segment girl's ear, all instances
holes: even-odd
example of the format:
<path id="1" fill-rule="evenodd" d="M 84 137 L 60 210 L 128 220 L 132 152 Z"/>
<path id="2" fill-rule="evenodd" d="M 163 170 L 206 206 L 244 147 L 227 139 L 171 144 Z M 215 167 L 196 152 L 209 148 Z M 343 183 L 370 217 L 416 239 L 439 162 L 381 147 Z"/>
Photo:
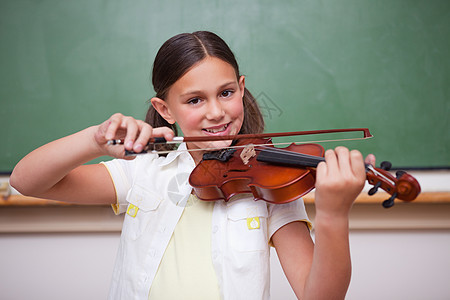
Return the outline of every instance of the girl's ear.
<path id="1" fill-rule="evenodd" d="M 171 114 L 168 106 L 166 102 L 162 99 L 155 97 L 154 97 L 150 100 L 152 105 L 155 109 L 169 124 L 173 124 L 175 123 L 175 119 L 173 118 Z"/>
<path id="2" fill-rule="evenodd" d="M 244 96 L 245 84 L 245 76 L 241 75 L 243 76 L 240 76 L 239 81 L 239 87 L 241 91 L 242 95 L 242 97 Z"/>

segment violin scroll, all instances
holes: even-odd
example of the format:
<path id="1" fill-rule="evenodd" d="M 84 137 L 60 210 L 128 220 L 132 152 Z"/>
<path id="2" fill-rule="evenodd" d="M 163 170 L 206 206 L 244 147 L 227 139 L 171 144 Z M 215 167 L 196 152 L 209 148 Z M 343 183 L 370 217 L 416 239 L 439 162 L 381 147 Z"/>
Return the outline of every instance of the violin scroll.
<path id="1" fill-rule="evenodd" d="M 420 185 L 416 179 L 405 171 L 397 171 L 395 178 L 389 171 L 391 167 L 391 162 L 382 162 L 379 169 L 371 166 L 367 166 L 367 180 L 373 186 L 369 191 L 369 196 L 374 194 L 378 191 L 379 187 L 392 196 L 383 202 L 383 207 L 388 208 L 393 207 L 395 198 L 405 201 L 412 201 L 418 196 L 421 191 Z"/>

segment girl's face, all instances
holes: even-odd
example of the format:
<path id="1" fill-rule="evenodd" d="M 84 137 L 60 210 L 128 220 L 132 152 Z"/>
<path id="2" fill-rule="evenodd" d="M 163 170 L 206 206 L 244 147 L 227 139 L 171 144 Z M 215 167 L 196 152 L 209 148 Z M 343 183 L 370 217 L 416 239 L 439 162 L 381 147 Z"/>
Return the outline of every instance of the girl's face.
<path id="1" fill-rule="evenodd" d="M 171 124 L 177 122 L 185 136 L 208 136 L 235 135 L 240 131 L 244 117 L 243 101 L 245 80 L 243 75 L 237 80 L 235 72 L 232 66 L 220 59 L 213 57 L 208 57 L 195 65 L 185 74 L 172 85 L 168 92 L 165 101 L 155 97 L 151 101 L 156 110 Z M 187 145 L 189 149 L 218 148 L 228 147 L 231 141 L 216 141 L 214 142 L 191 142 Z M 201 158 L 202 152 L 193 151 L 192 155 L 197 162 Z"/>

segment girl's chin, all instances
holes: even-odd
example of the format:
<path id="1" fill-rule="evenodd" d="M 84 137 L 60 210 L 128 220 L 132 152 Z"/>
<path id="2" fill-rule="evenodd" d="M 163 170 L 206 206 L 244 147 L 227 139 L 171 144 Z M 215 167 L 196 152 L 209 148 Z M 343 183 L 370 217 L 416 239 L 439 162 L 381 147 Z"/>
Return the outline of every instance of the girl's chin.
<path id="1" fill-rule="evenodd" d="M 230 146 L 232 142 L 232 140 L 225 140 L 223 141 L 219 141 L 211 142 L 212 146 L 212 148 L 216 148 L 220 149 L 225 148 Z"/>
<path id="2" fill-rule="evenodd" d="M 205 142 L 199 143 L 195 145 L 188 145 L 188 148 L 191 149 L 203 149 L 206 151 L 210 151 L 219 150 L 230 146 L 232 142 L 232 140 L 224 140 L 222 141 L 215 141 Z"/>
<path id="3" fill-rule="evenodd" d="M 230 146 L 232 142 L 232 140 L 224 140 L 222 141 L 217 141 L 205 142 L 203 148 L 210 150 L 214 150 L 215 149 L 219 150 Z"/>

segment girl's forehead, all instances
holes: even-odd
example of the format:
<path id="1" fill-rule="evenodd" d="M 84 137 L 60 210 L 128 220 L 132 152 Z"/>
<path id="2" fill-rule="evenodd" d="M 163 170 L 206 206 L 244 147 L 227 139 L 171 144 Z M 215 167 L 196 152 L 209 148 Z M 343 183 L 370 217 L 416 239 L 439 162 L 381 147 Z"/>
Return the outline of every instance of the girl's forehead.
<path id="1" fill-rule="evenodd" d="M 232 73 L 237 77 L 234 70 L 233 66 L 229 63 L 219 58 L 211 56 L 208 56 L 203 59 L 192 66 L 180 79 L 184 77 L 190 73 L 195 76 L 196 75 L 192 73 L 208 72 L 211 73 L 222 74 L 224 70 L 225 71 Z"/>
<path id="2" fill-rule="evenodd" d="M 216 57 L 206 57 L 206 58 L 197 63 L 175 82 L 169 90 L 169 95 L 171 91 L 180 94 L 188 93 L 191 90 L 200 90 L 219 87 L 230 82 L 237 82 L 237 76 L 232 65 Z"/>

